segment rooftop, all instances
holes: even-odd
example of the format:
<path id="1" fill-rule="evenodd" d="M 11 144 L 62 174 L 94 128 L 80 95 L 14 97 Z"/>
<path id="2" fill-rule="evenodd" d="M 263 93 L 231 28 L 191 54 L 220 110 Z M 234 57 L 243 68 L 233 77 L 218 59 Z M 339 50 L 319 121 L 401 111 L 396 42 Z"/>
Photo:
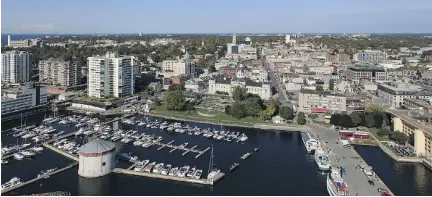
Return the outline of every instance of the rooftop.
<path id="1" fill-rule="evenodd" d="M 112 150 L 115 149 L 115 144 L 111 142 L 99 139 L 96 139 L 80 147 L 79 152 L 82 153 L 88 154 L 93 153 L 104 153 Z"/>
<path id="2" fill-rule="evenodd" d="M 300 91 L 301 93 L 310 94 L 317 94 L 324 95 L 335 96 L 346 97 L 343 95 L 339 94 L 329 91 L 319 91 L 307 89 L 301 89 Z"/>
<path id="3" fill-rule="evenodd" d="M 382 68 L 372 64 L 356 64 L 353 66 L 348 67 L 349 70 L 358 71 L 368 72 L 367 71 L 371 72 L 375 71 L 376 72 L 384 72 L 386 71 Z"/>

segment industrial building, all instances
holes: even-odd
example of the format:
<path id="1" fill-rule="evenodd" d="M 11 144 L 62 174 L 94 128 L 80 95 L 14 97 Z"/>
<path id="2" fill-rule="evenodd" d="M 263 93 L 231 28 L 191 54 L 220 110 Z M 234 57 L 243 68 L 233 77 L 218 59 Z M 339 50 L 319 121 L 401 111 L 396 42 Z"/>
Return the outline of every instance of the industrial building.
<path id="1" fill-rule="evenodd" d="M 90 178 L 94 178 L 103 176 L 108 174 L 112 172 L 115 167 L 116 163 L 115 158 L 115 143 L 99 139 L 96 139 L 82 146 L 79 150 L 79 167 L 78 174 L 83 177 Z"/>

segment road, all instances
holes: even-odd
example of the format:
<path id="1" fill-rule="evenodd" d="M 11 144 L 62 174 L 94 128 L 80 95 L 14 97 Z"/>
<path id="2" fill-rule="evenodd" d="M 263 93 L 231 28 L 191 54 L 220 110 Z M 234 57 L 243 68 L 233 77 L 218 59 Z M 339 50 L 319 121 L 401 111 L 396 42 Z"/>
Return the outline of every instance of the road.
<path id="1" fill-rule="evenodd" d="M 284 104 L 290 103 L 289 102 L 289 100 L 285 90 L 279 85 L 279 79 L 274 72 L 267 61 L 264 61 L 264 66 L 268 73 L 273 86 L 275 87 L 278 92 L 279 97 L 279 101 Z"/>
<path id="2" fill-rule="evenodd" d="M 312 123 L 308 125 L 319 137 L 327 150 L 330 150 L 329 158 L 333 167 L 338 167 L 340 166 L 345 168 L 346 174 L 343 178 L 348 185 L 351 195 L 368 196 L 378 196 L 382 195 L 377 191 L 379 187 L 389 191 L 390 191 L 384 183 L 379 181 L 379 177 L 373 178 L 374 182 L 374 187 L 368 183 L 368 177 L 360 170 L 355 167 L 361 165 L 368 165 L 353 148 L 344 148 L 341 143 L 336 144 L 339 138 L 338 133 L 334 130 L 323 127 Z M 359 158 L 352 158 L 357 157 Z"/>

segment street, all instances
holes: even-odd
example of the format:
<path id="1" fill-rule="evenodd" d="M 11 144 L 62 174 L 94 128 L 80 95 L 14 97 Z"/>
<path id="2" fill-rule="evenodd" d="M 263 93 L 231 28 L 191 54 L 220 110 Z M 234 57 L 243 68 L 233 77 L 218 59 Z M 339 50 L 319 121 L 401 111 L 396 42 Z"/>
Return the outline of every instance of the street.
<path id="1" fill-rule="evenodd" d="M 279 101 L 283 104 L 285 104 L 289 103 L 289 100 L 287 94 L 286 96 L 286 92 L 281 86 L 280 88 L 279 82 L 279 78 L 277 77 L 267 61 L 264 61 L 264 66 L 268 73 L 272 84 L 275 87 L 278 92 L 279 97 Z"/>

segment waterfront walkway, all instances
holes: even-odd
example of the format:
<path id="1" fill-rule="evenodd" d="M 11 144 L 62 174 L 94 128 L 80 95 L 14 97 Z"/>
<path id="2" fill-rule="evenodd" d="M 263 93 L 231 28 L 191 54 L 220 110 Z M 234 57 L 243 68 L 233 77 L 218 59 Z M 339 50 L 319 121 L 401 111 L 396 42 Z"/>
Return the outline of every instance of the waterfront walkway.
<path id="1" fill-rule="evenodd" d="M 339 141 L 339 136 L 337 132 L 333 130 L 314 124 L 307 125 L 318 135 L 322 142 L 324 147 L 328 150 L 330 150 L 329 158 L 333 167 L 337 167 L 340 166 L 345 168 L 346 174 L 343 178 L 348 185 L 351 195 L 368 196 L 381 196 L 380 192 L 378 192 L 378 187 L 387 190 L 391 194 L 392 194 L 389 188 L 380 180 L 377 175 L 374 179 L 374 184 L 373 186 L 368 183 L 368 177 L 359 169 L 355 166 L 364 165 L 362 166 L 368 165 L 354 149 L 343 148 L 342 143 L 335 144 Z"/>

